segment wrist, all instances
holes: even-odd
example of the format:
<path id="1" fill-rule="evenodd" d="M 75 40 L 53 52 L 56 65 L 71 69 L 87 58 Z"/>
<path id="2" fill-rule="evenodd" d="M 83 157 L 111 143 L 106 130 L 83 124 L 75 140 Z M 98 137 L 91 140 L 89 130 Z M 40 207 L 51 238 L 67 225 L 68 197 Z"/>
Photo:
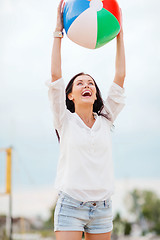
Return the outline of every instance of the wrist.
<path id="1" fill-rule="evenodd" d="M 63 38 L 64 33 L 60 31 L 56 31 L 54 32 L 53 33 L 53 37 L 56 38 Z"/>
<path id="2" fill-rule="evenodd" d="M 121 29 L 118 35 L 117 34 L 117 39 L 122 38 L 123 38 L 123 29 L 121 27 Z"/>
<path id="3" fill-rule="evenodd" d="M 61 27 L 56 27 L 55 30 L 55 32 L 62 32 L 63 30 L 63 28 Z"/>

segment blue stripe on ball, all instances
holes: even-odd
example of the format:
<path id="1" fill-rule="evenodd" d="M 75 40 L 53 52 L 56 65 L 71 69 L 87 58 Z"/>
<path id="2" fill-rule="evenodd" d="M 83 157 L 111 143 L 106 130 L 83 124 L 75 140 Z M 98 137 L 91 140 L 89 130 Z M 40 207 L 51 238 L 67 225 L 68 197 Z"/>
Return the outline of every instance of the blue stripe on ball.
<path id="1" fill-rule="evenodd" d="M 69 29 L 71 25 L 78 16 L 83 12 L 90 7 L 90 1 L 86 0 L 70 0 L 66 1 L 63 14 L 64 29 L 65 29 L 67 35 L 68 29 Z"/>

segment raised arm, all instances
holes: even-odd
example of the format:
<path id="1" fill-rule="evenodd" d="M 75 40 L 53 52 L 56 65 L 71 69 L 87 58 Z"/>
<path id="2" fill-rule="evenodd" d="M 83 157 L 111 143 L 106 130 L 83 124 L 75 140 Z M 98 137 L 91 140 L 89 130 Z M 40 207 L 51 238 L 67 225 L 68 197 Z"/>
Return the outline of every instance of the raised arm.
<path id="1" fill-rule="evenodd" d="M 125 104 L 124 88 L 123 88 L 126 71 L 125 66 L 125 54 L 123 36 L 123 30 L 121 27 L 121 31 L 117 37 L 117 49 L 116 54 L 115 73 L 115 77 L 112 85 L 109 91 L 108 96 L 104 104 L 104 113 L 110 114 L 109 115 L 109 117 L 112 123 L 113 123 L 116 118 L 123 108 Z"/>
<path id="2" fill-rule="evenodd" d="M 125 52 L 124 48 L 123 33 L 123 29 L 121 29 L 121 31 L 117 37 L 117 47 L 116 56 L 115 71 L 115 75 L 114 82 L 119 85 L 119 86 L 123 88 L 124 81 L 126 73 L 125 60 Z"/>
<path id="3" fill-rule="evenodd" d="M 59 37 L 55 37 L 53 43 L 52 51 L 51 62 L 51 72 L 52 82 L 53 82 L 61 78 L 62 77 L 61 62 L 61 44 L 62 38 Z M 58 6 L 57 13 L 57 22 L 55 32 L 62 32 L 63 30 L 63 16 L 64 0 L 61 0 Z"/>

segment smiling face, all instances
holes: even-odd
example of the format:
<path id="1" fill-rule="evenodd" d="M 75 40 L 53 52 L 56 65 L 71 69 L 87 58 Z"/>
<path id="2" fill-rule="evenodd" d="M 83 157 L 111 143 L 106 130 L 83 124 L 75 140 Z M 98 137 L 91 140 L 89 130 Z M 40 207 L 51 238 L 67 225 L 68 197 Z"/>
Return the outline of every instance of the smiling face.
<path id="1" fill-rule="evenodd" d="M 90 76 L 86 75 L 81 75 L 77 77 L 76 78 L 73 83 L 72 91 L 68 96 L 69 100 L 72 100 L 74 103 L 76 108 L 76 105 L 88 104 L 93 105 L 96 99 L 97 99 L 96 94 L 96 88 L 95 84 L 93 80 Z"/>

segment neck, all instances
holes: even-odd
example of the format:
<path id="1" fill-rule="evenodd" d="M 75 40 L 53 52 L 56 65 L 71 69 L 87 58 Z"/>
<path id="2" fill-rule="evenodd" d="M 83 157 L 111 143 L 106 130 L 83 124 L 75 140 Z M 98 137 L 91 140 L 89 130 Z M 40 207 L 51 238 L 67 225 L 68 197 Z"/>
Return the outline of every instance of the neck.
<path id="1" fill-rule="evenodd" d="M 92 107 L 90 106 L 85 106 L 84 108 L 80 107 L 75 108 L 76 115 L 77 114 L 78 114 L 80 118 L 86 122 L 88 122 L 88 123 L 92 121 L 93 121 L 94 118 L 93 113 L 93 105 Z"/>

